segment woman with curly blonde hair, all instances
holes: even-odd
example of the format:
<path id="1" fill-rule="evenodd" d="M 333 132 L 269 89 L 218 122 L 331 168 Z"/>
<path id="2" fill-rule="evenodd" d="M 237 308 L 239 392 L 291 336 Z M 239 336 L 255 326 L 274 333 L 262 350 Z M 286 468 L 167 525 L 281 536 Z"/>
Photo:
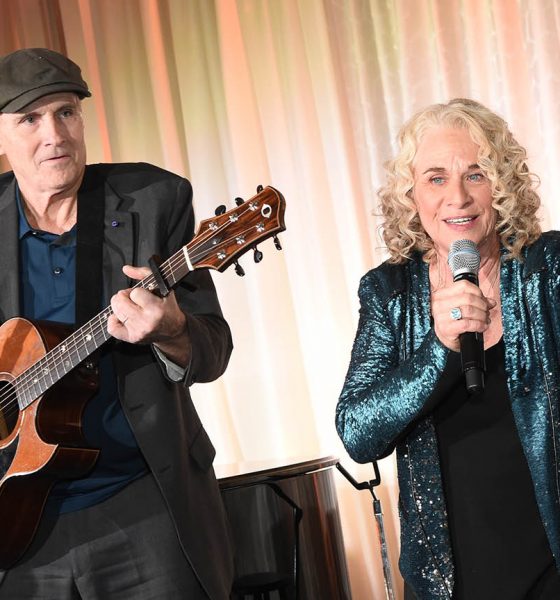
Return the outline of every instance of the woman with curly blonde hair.
<path id="1" fill-rule="evenodd" d="M 523 247 L 533 242 L 541 233 L 536 214 L 541 202 L 535 190 L 536 178 L 529 172 L 526 162 L 526 151 L 514 138 L 504 120 L 479 103 L 468 99 L 455 99 L 446 104 L 436 104 L 420 112 L 404 125 L 398 137 L 400 151 L 397 157 L 386 164 L 387 174 L 387 183 L 379 192 L 382 213 L 385 218 L 384 229 L 384 239 L 393 262 L 402 262 L 409 257 L 412 250 L 426 251 L 425 259 L 429 261 L 433 254 L 433 243 L 422 228 L 411 194 L 413 186 L 413 175 L 412 166 L 419 140 L 428 127 L 443 125 L 466 129 L 480 148 L 478 163 L 491 185 L 493 205 L 498 214 L 496 226 L 502 244 L 510 253 L 511 257 L 519 258 Z"/>
<path id="2" fill-rule="evenodd" d="M 401 552 L 400 566 L 405 582 L 405 599 L 547 600 L 560 598 L 560 438 L 560 233 L 541 231 L 537 217 L 540 201 L 535 189 L 537 180 L 527 167 L 525 149 L 515 140 L 505 121 L 480 103 L 467 99 L 455 99 L 446 104 L 435 104 L 417 113 L 400 129 L 397 157 L 387 163 L 387 182 L 379 193 L 389 260 L 363 276 L 360 286 L 360 319 L 347 376 L 337 408 L 336 427 L 352 459 L 365 463 L 389 455 L 396 447 L 400 488 Z"/>

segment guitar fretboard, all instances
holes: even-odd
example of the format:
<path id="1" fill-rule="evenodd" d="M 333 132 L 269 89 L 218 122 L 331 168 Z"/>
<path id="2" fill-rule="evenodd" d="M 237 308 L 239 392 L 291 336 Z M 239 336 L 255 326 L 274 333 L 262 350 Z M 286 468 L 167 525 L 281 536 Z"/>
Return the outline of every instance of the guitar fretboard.
<path id="1" fill-rule="evenodd" d="M 202 222 L 199 232 L 191 241 L 158 267 L 167 289 L 172 289 L 192 270 L 200 268 L 211 268 L 222 270 L 249 248 L 254 247 L 259 242 L 285 229 L 283 218 L 285 202 L 281 194 L 269 186 L 252 198 L 233 209 Z M 111 337 L 107 330 L 107 320 L 113 312 L 110 305 L 82 326 L 12 381 L 20 410 L 24 409 L 88 357 Z M 137 283 L 134 287 L 141 287 L 149 291 L 158 289 L 158 279 L 152 274 Z"/>
<path id="2" fill-rule="evenodd" d="M 47 353 L 39 360 L 17 377 L 13 383 L 16 393 L 20 410 L 24 409 L 99 348 L 104 343 L 111 337 L 107 330 L 107 320 L 113 313 L 110 305 L 86 323 Z M 181 249 L 160 265 L 160 270 L 165 283 L 170 289 L 176 286 L 179 281 L 184 278 L 189 271 L 185 249 Z M 151 292 L 158 287 L 154 275 L 149 275 L 133 287 L 141 287 Z"/>

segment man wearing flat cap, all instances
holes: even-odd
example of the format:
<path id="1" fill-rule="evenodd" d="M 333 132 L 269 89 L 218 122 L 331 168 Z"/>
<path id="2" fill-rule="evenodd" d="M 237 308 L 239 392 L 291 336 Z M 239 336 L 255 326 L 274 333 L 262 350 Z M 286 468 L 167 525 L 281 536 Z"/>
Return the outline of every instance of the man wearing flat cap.
<path id="1" fill-rule="evenodd" d="M 215 452 L 188 394 L 191 383 L 215 380 L 225 370 L 232 347 L 228 325 L 223 318 L 211 279 L 205 271 L 192 271 L 168 295 L 152 293 L 136 282 L 156 273 L 145 266 L 154 254 L 167 258 L 185 246 L 194 234 L 192 190 L 188 180 L 148 164 L 87 164 L 81 101 L 91 95 L 78 65 L 51 49 L 22 49 L 0 58 L 0 153 L 5 154 L 13 170 L 0 176 L 0 369 L 4 385 L 0 390 L 0 517 L 3 522 L 0 599 L 89 600 L 205 599 L 222 600 L 229 597 L 232 565 L 224 513 L 212 465 Z M 44 339 L 71 355 L 66 345 L 75 344 L 74 365 L 65 360 L 37 363 L 44 351 L 28 341 Z M 91 339 L 101 331 L 107 341 L 91 349 Z"/>

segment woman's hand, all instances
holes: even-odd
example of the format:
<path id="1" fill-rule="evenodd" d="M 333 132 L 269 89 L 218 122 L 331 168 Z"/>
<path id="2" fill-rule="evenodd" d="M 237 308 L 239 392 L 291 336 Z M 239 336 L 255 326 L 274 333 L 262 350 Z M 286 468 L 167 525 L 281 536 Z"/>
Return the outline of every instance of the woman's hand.
<path id="1" fill-rule="evenodd" d="M 490 311 L 498 304 L 494 299 L 486 298 L 479 287 L 468 281 L 464 280 L 452 283 L 448 286 L 432 292 L 431 301 L 431 306 L 435 332 L 439 340 L 449 349 L 456 352 L 460 352 L 460 346 L 459 335 L 466 332 L 484 332 L 490 327 Z M 451 310 L 456 308 L 460 309 L 461 319 L 453 319 Z"/>

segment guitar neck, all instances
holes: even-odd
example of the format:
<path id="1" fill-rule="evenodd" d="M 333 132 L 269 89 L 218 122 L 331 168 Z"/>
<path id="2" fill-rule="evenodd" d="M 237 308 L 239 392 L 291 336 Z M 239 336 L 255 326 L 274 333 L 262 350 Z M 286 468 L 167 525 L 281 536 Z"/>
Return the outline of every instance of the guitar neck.
<path id="1" fill-rule="evenodd" d="M 159 270 L 167 289 L 173 289 L 191 270 L 209 268 L 222 271 L 250 248 L 256 249 L 257 243 L 285 229 L 284 220 L 285 201 L 281 193 L 268 185 L 246 202 L 226 212 L 221 212 L 216 216 L 201 222 L 199 230 L 192 240 L 160 265 Z M 107 330 L 107 320 L 113 312 L 110 305 L 77 330 L 16 378 L 14 382 L 20 409 L 24 409 L 88 357 L 111 337 Z M 152 291 L 158 289 L 158 280 L 151 274 L 133 286 Z M 279 241 L 275 238 L 275 243 L 280 250 Z"/>
<path id="2" fill-rule="evenodd" d="M 108 306 L 47 353 L 38 361 L 17 377 L 14 383 L 20 409 L 24 409 L 99 348 L 112 337 L 107 330 L 107 320 L 113 313 L 112 308 Z M 171 289 L 177 285 L 187 274 L 191 270 L 188 255 L 189 244 L 177 252 L 159 266 L 165 284 Z M 133 287 L 141 287 L 151 292 L 158 287 L 154 275 L 149 275 Z"/>

